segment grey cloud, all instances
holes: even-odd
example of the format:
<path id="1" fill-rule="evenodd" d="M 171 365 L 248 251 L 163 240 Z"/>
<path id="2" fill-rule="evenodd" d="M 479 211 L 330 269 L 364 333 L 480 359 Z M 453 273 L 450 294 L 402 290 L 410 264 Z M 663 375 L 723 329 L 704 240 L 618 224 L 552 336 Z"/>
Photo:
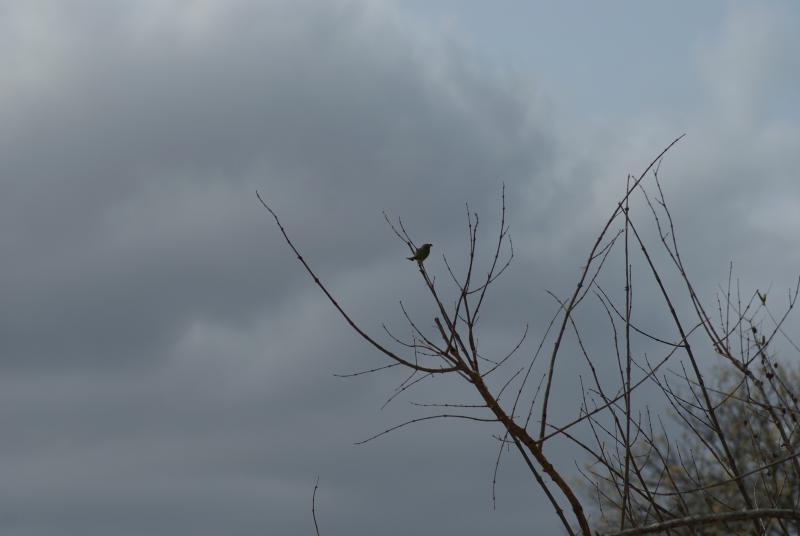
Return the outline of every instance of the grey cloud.
<path id="1" fill-rule="evenodd" d="M 396 378 L 344 383 L 330 374 L 374 366 L 374 356 L 354 339 L 298 269 L 253 193 L 259 188 L 335 290 L 371 325 L 412 286 L 403 249 L 382 222 L 381 209 L 405 218 L 411 230 L 443 251 L 463 234 L 463 201 L 480 210 L 496 206 L 500 182 L 509 182 L 510 191 L 548 165 L 555 148 L 530 97 L 470 65 L 463 51 L 445 46 L 432 56 L 405 36 L 402 24 L 357 2 L 207 3 L 186 11 L 177 4 L 96 2 L 20 4 L 5 7 L 5 56 L 18 67 L 2 95 L 0 237 L 4 255 L 0 331 L 7 439 L 0 449 L 5 474 L 3 531 L 10 534 L 82 533 L 220 534 L 308 533 L 307 501 L 313 473 L 324 474 L 330 524 L 351 534 L 370 533 L 401 511 L 386 506 L 403 501 L 419 512 L 407 522 L 434 527 L 429 498 L 414 496 L 419 480 L 397 479 L 396 470 L 448 452 L 444 436 L 430 442 L 430 454 L 413 451 L 401 462 L 389 442 L 374 450 L 351 445 L 405 412 L 374 413 Z M 454 480 L 449 467 L 427 462 L 418 478 L 435 476 L 440 497 L 471 488 L 472 476 Z M 462 534 L 485 517 L 476 513 L 436 532 Z M 385 495 L 376 495 L 375 470 L 396 483 Z M 462 500 L 486 497 L 485 480 Z M 407 533 L 408 526 L 398 519 L 393 532 Z M 519 525 L 519 514 L 503 518 Z"/>
<path id="2" fill-rule="evenodd" d="M 207 31 L 186 46 L 166 31 L 135 40 L 117 5 L 84 5 L 74 13 L 61 9 L 51 29 L 68 50 L 57 58 L 67 63 L 39 98 L 5 128 L 16 134 L 3 155 L 5 237 L 12 302 L 3 323 L 8 366 L 35 367 L 54 361 L 69 367 L 86 360 L 94 366 L 109 360 L 151 359 L 170 341 L 170 333 L 196 315 L 235 320 L 251 313 L 277 291 L 293 267 L 283 265 L 281 273 L 264 273 L 264 261 L 281 247 L 251 193 L 257 188 L 283 213 L 295 233 L 337 265 L 361 262 L 393 242 L 353 230 L 356 215 L 379 222 L 382 207 L 406 216 L 421 228 L 439 227 L 438 213 L 469 199 L 482 199 L 501 182 L 529 172 L 537 148 L 509 148 L 500 130 L 520 104 L 514 94 L 485 84 L 476 73 L 465 73 L 456 62 L 442 66 L 455 89 L 444 90 L 439 80 L 425 74 L 425 62 L 414 49 L 405 50 L 400 34 L 378 41 L 355 3 L 329 6 L 240 3 L 223 10 Z M 448 102 L 449 91 L 461 92 L 459 107 Z M 542 134 L 522 128 L 532 143 Z M 35 324 L 47 337 L 28 332 Z"/>

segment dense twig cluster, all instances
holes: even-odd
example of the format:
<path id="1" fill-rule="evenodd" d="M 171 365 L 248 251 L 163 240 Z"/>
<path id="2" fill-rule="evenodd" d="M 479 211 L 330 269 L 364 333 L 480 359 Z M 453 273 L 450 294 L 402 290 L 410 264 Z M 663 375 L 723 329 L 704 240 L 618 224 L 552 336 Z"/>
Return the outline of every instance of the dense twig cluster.
<path id="1" fill-rule="evenodd" d="M 413 335 L 406 341 L 383 326 L 392 346 L 380 342 L 357 324 L 325 286 L 287 234 L 276 213 L 258 196 L 302 265 L 345 320 L 370 345 L 389 360 L 388 364 L 350 376 L 399 367 L 408 370 L 408 375 L 388 401 L 427 378 L 454 374 L 473 387 L 480 404 L 418 404 L 444 412 L 415 418 L 370 437 L 368 441 L 409 424 L 437 418 L 455 418 L 500 424 L 498 468 L 504 445 L 516 448 L 569 534 L 592 534 L 581 494 L 545 451 L 546 442 L 560 436 L 584 450 L 592 463 L 584 473 L 602 511 L 595 528 L 610 534 L 714 534 L 736 532 L 789 535 L 800 533 L 800 467 L 795 454 L 800 448 L 797 425 L 800 409 L 792 380 L 782 373 L 770 353 L 800 290 L 799 281 L 782 316 L 776 318 L 766 303 L 767 295 L 757 292 L 743 304 L 741 292 L 732 290 L 732 277 L 714 316 L 702 305 L 679 252 L 672 218 L 657 175 L 661 159 L 680 137 L 663 150 L 638 177 L 629 177 L 626 191 L 598 235 L 570 297 L 564 300 L 551 293 L 559 306 L 534 354 L 523 367 L 506 370 L 526 339 L 528 328 L 505 355 L 491 356 L 478 346 L 479 317 L 489 289 L 509 266 L 515 254 L 506 219 L 505 187 L 502 196 L 500 226 L 487 271 L 479 276 L 476 266 L 479 218 L 467 208 L 468 254 L 463 277 L 442 257 L 450 280 L 457 290 L 451 304 L 422 260 L 417 263 L 419 274 L 434 303 L 431 331 L 425 329 L 400 305 Z M 566 423 L 554 422 L 551 407 L 557 369 L 567 348 L 566 339 L 575 343 L 576 357 L 584 361 L 592 383 L 584 387 L 575 418 Z M 633 268 L 636 248 L 673 328 L 671 336 L 655 335 L 633 320 Z M 596 369 L 598 350 L 587 344 L 575 311 L 588 298 L 596 300 L 607 319 L 618 376 L 611 381 Z M 639 386 L 654 386 L 693 439 L 691 451 L 677 446 L 667 427 L 635 398 Z M 629 211 L 633 193 L 642 195 L 658 237 L 656 247 L 669 265 L 663 267 Z M 610 255 L 619 249 L 624 260 L 624 294 L 619 300 L 600 283 Z M 713 352 L 728 381 L 713 388 L 707 384 L 700 358 Z M 385 215 L 387 223 L 413 254 L 418 249 L 400 219 L 395 224 Z M 689 295 L 688 307 L 684 307 L 668 284 L 667 267 L 675 272 L 681 291 Z M 553 341 L 549 357 L 539 372 L 534 368 L 547 340 Z M 662 354 L 654 362 L 636 346 L 643 341 Z M 649 194 L 643 182 L 647 176 L 653 176 L 656 195 Z"/>

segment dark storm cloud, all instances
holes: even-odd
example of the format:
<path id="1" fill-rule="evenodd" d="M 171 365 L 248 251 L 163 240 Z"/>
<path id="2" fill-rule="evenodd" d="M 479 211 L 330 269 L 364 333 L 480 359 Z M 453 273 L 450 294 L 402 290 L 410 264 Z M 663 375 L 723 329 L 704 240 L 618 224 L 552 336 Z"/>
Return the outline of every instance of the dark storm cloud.
<path id="1" fill-rule="evenodd" d="M 399 514 L 389 505 L 416 493 L 420 482 L 433 476 L 443 495 L 471 485 L 454 481 L 449 465 L 433 464 L 412 480 L 397 479 L 392 443 L 368 452 L 351 444 L 404 412 L 375 415 L 373 410 L 396 379 L 343 384 L 329 375 L 374 363 L 374 357 L 351 336 L 298 270 L 253 194 L 257 188 L 280 211 L 290 230 L 360 317 L 381 318 L 410 285 L 404 252 L 382 223 L 381 210 L 405 217 L 411 231 L 442 248 L 463 233 L 463 202 L 496 211 L 500 183 L 528 180 L 551 160 L 554 148 L 531 95 L 478 68 L 459 48 L 430 39 L 423 46 L 390 11 L 356 2 L 202 2 L 198 3 L 20 2 L 3 7 L 6 71 L 0 131 L 0 243 L 3 249 L 1 330 L 5 439 L 2 444 L 4 533 L 159 534 L 306 534 L 308 478 L 321 467 L 339 503 L 328 503 L 329 519 L 350 534 L 371 533 L 380 519 Z M 446 436 L 430 440 L 430 452 L 409 452 L 409 465 L 447 453 Z M 375 470 L 397 483 L 383 498 L 373 495 Z M 478 513 L 436 533 L 460 532 L 484 518 Z M 408 519 L 433 528 L 435 508 Z M 462 496 L 487 496 L 485 487 Z M 316 456 L 324 444 L 328 461 Z"/>
<path id="2" fill-rule="evenodd" d="M 252 194 L 256 187 L 285 214 L 294 231 L 322 246 L 321 256 L 339 266 L 368 258 L 385 245 L 358 232 L 357 216 L 378 222 L 382 208 L 400 210 L 420 228 L 438 227 L 437 214 L 497 190 L 501 180 L 527 175 L 543 150 L 542 136 L 518 119 L 521 97 L 494 87 L 449 55 L 433 66 L 422 59 L 423 51 L 403 43 L 400 30 L 389 22 L 373 22 L 360 4 L 271 4 L 241 2 L 224 7 L 212 4 L 198 29 L 184 20 L 193 15 L 189 8 L 160 11 L 152 4 L 125 8 L 113 3 L 79 3 L 77 10 L 47 3 L 51 16 L 41 16 L 41 33 L 26 37 L 53 44 L 40 69 L 53 71 L 44 88 L 32 87 L 5 100 L 11 115 L 2 157 L 6 306 L 1 335 L 6 349 L 3 367 L 76 366 L 79 362 L 102 363 L 164 358 L 163 349 L 191 319 L 203 316 L 236 323 L 282 292 L 286 273 L 264 273 L 264 262 L 275 248 L 274 235 L 258 236 L 267 225 Z M 147 26 L 148 13 L 174 17 L 174 27 Z M 36 16 L 23 7 L 19 19 Z"/>

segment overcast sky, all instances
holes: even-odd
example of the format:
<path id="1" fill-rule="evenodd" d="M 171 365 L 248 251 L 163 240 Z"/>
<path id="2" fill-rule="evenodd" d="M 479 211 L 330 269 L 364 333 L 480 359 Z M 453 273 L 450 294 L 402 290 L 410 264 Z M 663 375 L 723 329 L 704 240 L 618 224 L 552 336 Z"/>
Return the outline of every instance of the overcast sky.
<path id="1" fill-rule="evenodd" d="M 0 532 L 8 536 L 312 535 L 311 494 L 318 475 L 317 515 L 323 535 L 458 535 L 559 533 L 556 517 L 513 453 L 505 458 L 498 475 L 496 511 L 492 509 L 492 476 L 497 450 L 492 423 L 424 422 L 360 446 L 354 443 L 407 419 L 431 413 L 408 403 L 468 401 L 469 391 L 452 381 L 430 382 L 380 408 L 404 375 L 393 371 L 345 380 L 334 376 L 387 363 L 353 334 L 298 264 L 254 194 L 257 188 L 279 214 L 290 235 L 352 316 L 383 341 L 382 322 L 408 335 L 397 301 L 402 300 L 426 330 L 432 327 L 431 303 L 406 250 L 383 221 L 382 211 L 403 218 L 415 241 L 435 243 L 428 268 L 446 282 L 442 253 L 463 267 L 466 203 L 481 214 L 485 252 L 497 227 L 501 186 L 505 182 L 516 260 L 492 295 L 483 318 L 485 351 L 502 356 L 529 322 L 532 334 L 520 357 L 528 359 L 555 308 L 546 291 L 568 296 L 592 242 L 623 190 L 627 173 L 637 173 L 675 137 L 688 134 L 663 162 L 660 173 L 687 261 L 704 298 L 711 299 L 732 262 L 748 293 L 760 286 L 782 297 L 800 271 L 800 37 L 800 10 L 795 2 L 590 2 L 142 0 L 136 2 L 13 0 L 0 3 L 0 423 Z M 576 416 L 574 375 L 559 375 L 556 420 Z M 566 474 L 577 477 L 573 450 L 552 454 Z M 654 319 L 644 299 L 639 314 Z"/>

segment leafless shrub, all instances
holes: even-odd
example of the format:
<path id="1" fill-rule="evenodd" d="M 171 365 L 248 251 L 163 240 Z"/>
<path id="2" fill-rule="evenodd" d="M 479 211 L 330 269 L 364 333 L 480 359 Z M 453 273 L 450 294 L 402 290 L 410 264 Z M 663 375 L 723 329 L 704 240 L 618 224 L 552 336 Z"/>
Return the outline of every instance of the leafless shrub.
<path id="1" fill-rule="evenodd" d="M 658 170 L 662 158 L 683 136 L 664 149 L 638 177 L 629 177 L 626 190 L 596 238 L 570 297 L 563 299 L 551 293 L 559 307 L 533 356 L 521 367 L 508 367 L 528 334 L 510 342 L 506 355 L 485 355 L 478 345 L 479 317 L 488 292 L 512 262 L 514 252 L 506 219 L 505 188 L 502 197 L 500 224 L 487 271 L 476 273 L 479 215 L 467 212 L 469 253 L 461 276 L 445 257 L 446 272 L 457 291 L 452 304 L 422 261 L 417 264 L 421 280 L 434 300 L 429 330 L 402 309 L 413 336 L 405 341 L 386 328 L 388 342 L 382 342 L 359 326 L 337 301 L 290 238 L 274 210 L 258 195 L 302 266 L 352 329 L 389 362 L 356 375 L 402 367 L 408 374 L 398 392 L 405 392 L 425 377 L 457 376 L 477 392 L 481 404 L 444 403 L 426 406 L 438 411 L 391 427 L 365 441 L 419 421 L 444 418 L 491 422 L 500 431 L 498 465 L 505 445 L 514 447 L 547 497 L 568 534 L 591 535 L 585 504 L 601 508 L 595 529 L 607 534 L 800 534 L 800 476 L 796 377 L 783 374 L 770 352 L 777 337 L 784 337 L 783 324 L 796 302 L 800 284 L 790 293 L 782 314 L 776 318 L 760 290 L 745 300 L 730 278 L 713 311 L 706 308 L 693 285 L 679 251 L 674 224 L 659 182 Z M 589 380 L 569 422 L 555 422 L 550 406 L 558 369 L 563 360 L 583 360 Z M 665 334 L 650 333 L 633 316 L 634 262 L 638 262 L 661 302 L 672 329 Z M 584 451 L 591 463 L 583 474 L 597 502 L 577 490 L 571 467 L 557 467 L 544 447 L 555 438 L 568 440 Z M 589 301 L 605 312 L 611 351 L 587 344 L 577 310 Z M 635 398 L 643 385 L 654 386 L 683 427 L 683 439 L 651 412 L 651 405 Z M 619 297 L 601 284 L 612 254 L 619 254 L 623 264 Z M 648 241 L 641 222 L 634 221 L 630 207 L 634 194 L 641 200 L 648 222 L 658 238 Z M 394 223 L 386 216 L 387 223 L 412 254 L 418 249 L 400 219 Z M 712 355 L 723 381 L 711 387 L 705 379 L 709 369 L 703 365 Z M 610 379 L 595 364 L 614 362 L 618 373 Z M 546 341 L 552 341 L 552 349 L 543 354 Z"/>

